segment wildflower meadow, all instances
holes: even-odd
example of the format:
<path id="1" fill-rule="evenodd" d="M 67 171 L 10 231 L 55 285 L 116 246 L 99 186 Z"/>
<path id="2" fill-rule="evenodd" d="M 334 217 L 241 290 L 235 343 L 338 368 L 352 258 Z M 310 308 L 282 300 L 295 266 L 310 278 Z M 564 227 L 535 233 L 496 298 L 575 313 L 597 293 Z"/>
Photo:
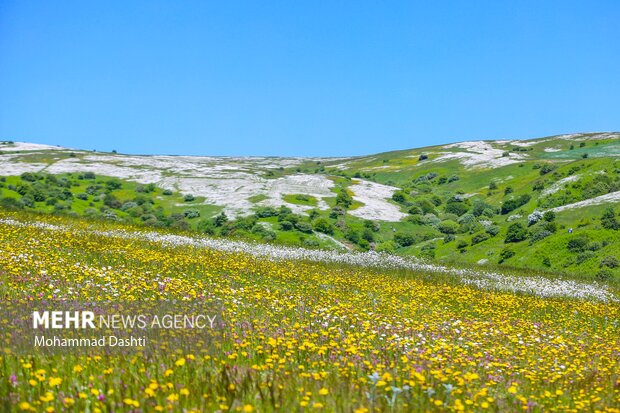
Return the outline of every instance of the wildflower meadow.
<path id="1" fill-rule="evenodd" d="M 3 299 L 35 302 L 107 300 L 132 301 L 172 300 L 176 302 L 217 301 L 221 307 L 222 328 L 216 342 L 179 351 L 118 354 L 44 354 L 12 351 L 5 336 L 0 361 L 0 409 L 4 411 L 81 412 L 227 412 L 318 411 L 357 412 L 435 411 L 620 412 L 620 305 L 614 285 L 520 275 L 511 276 L 465 269 L 450 269 L 373 253 L 342 254 L 213 239 L 101 222 L 92 222 L 6 212 L 0 215 L 0 289 Z"/>

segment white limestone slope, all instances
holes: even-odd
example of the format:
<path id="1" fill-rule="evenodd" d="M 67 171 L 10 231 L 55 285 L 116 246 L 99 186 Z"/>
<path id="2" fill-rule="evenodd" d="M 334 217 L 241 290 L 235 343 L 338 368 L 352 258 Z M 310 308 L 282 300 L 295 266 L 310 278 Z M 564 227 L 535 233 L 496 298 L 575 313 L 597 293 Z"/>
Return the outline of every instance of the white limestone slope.
<path id="1" fill-rule="evenodd" d="M 78 156 L 67 157 L 66 152 L 57 159 L 46 157 L 46 163 L 31 160 L 26 155 L 46 154 L 50 151 L 67 151 L 67 149 L 45 145 L 16 142 L 12 144 L 0 144 L 0 175 L 18 175 L 25 172 L 46 172 L 51 174 L 92 172 L 98 175 L 115 177 L 143 184 L 153 183 L 159 187 L 204 198 L 204 204 L 221 206 L 226 214 L 232 217 L 247 215 L 258 206 L 287 206 L 297 213 L 304 214 L 314 207 L 289 203 L 282 198 L 288 194 L 302 194 L 312 196 L 318 200 L 317 208 L 323 210 L 330 209 L 324 198 L 335 197 L 333 181 L 324 175 L 299 173 L 275 178 L 269 176 L 269 171 L 296 166 L 308 161 L 320 162 L 337 158 L 228 157 L 168 156 L 139 156 L 77 151 Z M 352 197 L 365 204 L 353 214 L 361 218 L 388 221 L 396 221 L 404 216 L 396 206 L 387 201 L 396 188 L 367 182 L 358 184 Z M 257 194 L 266 198 L 258 202 L 251 201 Z"/>

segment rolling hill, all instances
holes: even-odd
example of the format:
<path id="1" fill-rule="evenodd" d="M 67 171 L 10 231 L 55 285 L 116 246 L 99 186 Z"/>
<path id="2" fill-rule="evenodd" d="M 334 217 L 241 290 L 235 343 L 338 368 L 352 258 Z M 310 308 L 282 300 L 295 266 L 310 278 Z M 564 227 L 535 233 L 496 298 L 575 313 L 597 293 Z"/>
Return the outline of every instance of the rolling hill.
<path id="1" fill-rule="evenodd" d="M 230 237 L 316 248 L 382 251 L 455 265 L 505 266 L 604 279 L 620 279 L 620 205 L 620 132 L 560 135 L 531 140 L 502 140 L 472 141 L 351 158 L 211 157 L 124 155 L 9 141 L 0 143 L 1 208 L 62 214 L 203 232 L 215 236 Z"/>

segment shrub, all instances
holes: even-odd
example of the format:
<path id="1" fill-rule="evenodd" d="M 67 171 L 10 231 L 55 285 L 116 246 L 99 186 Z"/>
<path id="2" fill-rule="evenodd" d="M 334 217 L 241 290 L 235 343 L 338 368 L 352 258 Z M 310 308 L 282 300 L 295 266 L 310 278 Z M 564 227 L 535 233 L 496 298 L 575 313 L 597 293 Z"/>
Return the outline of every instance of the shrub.
<path id="1" fill-rule="evenodd" d="M 122 204 L 121 209 L 126 212 L 127 211 L 130 209 L 138 206 L 136 202 L 129 201 Z"/>
<path id="2" fill-rule="evenodd" d="M 473 203 L 472 212 L 473 215 L 477 217 L 484 215 L 488 215 L 487 214 L 489 210 L 492 216 L 493 214 L 493 207 L 483 201 L 479 200 L 475 200 Z"/>
<path id="3" fill-rule="evenodd" d="M 362 238 L 368 242 L 374 242 L 374 232 L 369 228 L 365 228 L 362 233 Z"/>
<path id="4" fill-rule="evenodd" d="M 422 246 L 421 250 L 421 254 L 423 257 L 431 259 L 435 257 L 435 254 L 436 246 L 434 243 L 430 243 L 423 246 Z"/>
<path id="5" fill-rule="evenodd" d="M 579 252 L 583 252 L 588 244 L 589 241 L 587 237 L 583 236 L 577 236 L 568 241 L 567 246 L 567 247 L 569 251 L 578 253 Z"/>
<path id="6" fill-rule="evenodd" d="M 467 213 L 459 217 L 457 221 L 460 225 L 459 232 L 463 233 L 467 232 L 472 233 L 476 232 L 482 229 L 482 226 L 472 214 Z"/>
<path id="7" fill-rule="evenodd" d="M 393 252 L 397 247 L 394 242 L 390 240 L 379 244 L 378 246 L 377 244 L 376 251 L 379 252 Z"/>
<path id="8" fill-rule="evenodd" d="M 539 172 L 541 176 L 547 174 L 551 172 L 557 168 L 555 165 L 547 163 L 548 164 L 544 164 L 540 169 L 540 172 Z"/>
<path id="9" fill-rule="evenodd" d="M 312 227 L 310 223 L 301 221 L 302 222 L 298 222 L 295 224 L 295 228 L 299 231 L 305 233 L 312 233 Z"/>
<path id="10" fill-rule="evenodd" d="M 528 226 L 534 225 L 536 223 L 542 219 L 543 219 L 543 214 L 541 211 L 535 210 L 535 211 L 531 213 L 528 217 Z"/>
<path id="11" fill-rule="evenodd" d="M 278 215 L 278 211 L 274 208 L 270 206 L 266 206 L 268 207 L 264 207 L 258 208 L 255 214 L 258 218 L 265 218 L 274 216 Z"/>
<path id="12" fill-rule="evenodd" d="M 185 217 L 186 218 L 190 219 L 200 217 L 200 213 L 198 210 L 194 209 L 187 209 L 189 210 L 185 210 L 183 214 Z"/>
<path id="13" fill-rule="evenodd" d="M 353 202 L 352 198 L 345 189 L 341 189 L 338 194 L 336 198 L 336 205 L 338 205 L 345 209 L 349 208 Z"/>
<path id="14" fill-rule="evenodd" d="M 525 194 L 518 197 L 510 199 L 504 202 L 501 209 L 501 214 L 506 214 L 524 205 L 530 201 L 531 195 Z"/>
<path id="15" fill-rule="evenodd" d="M 204 233 L 211 235 L 215 234 L 215 229 L 216 227 L 213 220 L 209 219 L 204 219 L 200 221 L 199 221 L 197 225 L 197 230 Z"/>
<path id="16" fill-rule="evenodd" d="M 578 254 L 576 258 L 576 263 L 579 264 L 580 264 L 594 257 L 595 256 L 594 252 L 590 251 L 585 251 L 583 252 Z"/>
<path id="17" fill-rule="evenodd" d="M 401 246 L 404 247 L 412 245 L 415 243 L 415 239 L 413 235 L 412 234 L 402 233 L 398 233 L 394 235 L 394 241 Z"/>
<path id="18" fill-rule="evenodd" d="M 166 190 L 163 190 L 162 194 L 168 196 L 172 195 L 173 193 L 173 191 L 169 189 L 164 189 Z"/>
<path id="19" fill-rule="evenodd" d="M 554 221 L 556 217 L 556 213 L 553 211 L 546 211 L 543 215 L 543 219 L 548 222 L 550 222 Z"/>
<path id="20" fill-rule="evenodd" d="M 500 227 L 497 225 L 491 225 L 486 229 L 486 233 L 493 237 L 500 233 Z"/>
<path id="21" fill-rule="evenodd" d="M 471 240 L 471 244 L 474 245 L 482 242 L 487 240 L 491 238 L 491 236 L 487 233 L 481 233 L 474 235 Z"/>
<path id="22" fill-rule="evenodd" d="M 306 247 L 315 248 L 320 246 L 318 245 L 320 245 L 318 241 L 314 239 L 310 239 L 304 238 L 302 244 Z"/>
<path id="23" fill-rule="evenodd" d="M 334 229 L 333 227 L 328 220 L 324 218 L 319 218 L 321 219 L 317 219 L 314 223 L 314 230 L 327 234 L 332 234 L 334 233 Z"/>
<path id="24" fill-rule="evenodd" d="M 88 194 L 86 193 L 80 193 L 76 195 L 77 198 L 81 200 L 87 200 L 88 198 Z"/>
<path id="25" fill-rule="evenodd" d="M 393 200 L 398 203 L 402 203 L 405 202 L 405 193 L 402 191 L 396 191 L 392 196 L 392 200 Z"/>
<path id="26" fill-rule="evenodd" d="M 554 222 L 546 222 L 543 226 L 544 229 L 552 233 L 555 233 L 557 230 L 557 224 Z"/>
<path id="27" fill-rule="evenodd" d="M 32 182 L 36 181 L 37 179 L 36 175 L 30 172 L 25 172 L 20 175 L 20 177 L 23 181 Z"/>
<path id="28" fill-rule="evenodd" d="M 469 209 L 467 205 L 463 202 L 451 200 L 446 204 L 445 211 L 447 213 L 451 213 L 460 216 L 466 213 Z"/>
<path id="29" fill-rule="evenodd" d="M 285 220 L 285 221 L 280 222 L 279 226 L 280 228 L 280 230 L 287 231 L 291 231 L 293 228 L 293 223 L 289 221 Z"/>
<path id="30" fill-rule="evenodd" d="M 114 209 L 118 209 L 121 208 L 122 204 L 114 195 L 110 194 L 106 194 L 103 200 L 104 205 Z"/>
<path id="31" fill-rule="evenodd" d="M 335 219 L 341 216 L 344 216 L 346 212 L 345 209 L 339 206 L 335 206 L 335 207 L 331 209 L 329 217 Z"/>
<path id="32" fill-rule="evenodd" d="M 500 258 L 499 262 L 500 264 L 507 260 L 515 255 L 514 251 L 511 250 L 507 248 L 504 248 L 500 253 Z"/>
<path id="33" fill-rule="evenodd" d="M 364 227 L 373 231 L 373 232 L 377 232 L 380 230 L 380 226 L 379 223 L 371 220 L 365 220 L 364 223 Z"/>
<path id="34" fill-rule="evenodd" d="M 119 180 L 115 179 L 110 179 L 105 182 L 105 184 L 106 188 L 111 191 L 116 190 L 122 188 L 122 184 Z"/>
<path id="35" fill-rule="evenodd" d="M 505 240 L 505 243 L 509 243 L 520 242 L 526 239 L 528 234 L 526 228 L 520 223 L 516 222 L 511 224 L 508 228 Z"/>
<path id="36" fill-rule="evenodd" d="M 195 200 L 195 197 L 191 194 L 186 194 L 183 199 L 184 199 L 185 202 L 191 202 Z"/>
<path id="37" fill-rule="evenodd" d="M 438 230 L 444 234 L 455 234 L 459 228 L 459 224 L 451 220 L 446 220 L 441 222 L 438 226 Z"/>
<path id="38" fill-rule="evenodd" d="M 604 212 L 601 218 L 601 223 L 603 227 L 607 229 L 616 230 L 620 229 L 620 222 L 616 219 L 616 215 L 612 207 L 608 207 Z"/>
<path id="39" fill-rule="evenodd" d="M 219 213 L 214 219 L 214 224 L 216 227 L 220 227 L 224 225 L 228 220 L 228 218 L 224 212 Z"/>
<path id="40" fill-rule="evenodd" d="M 603 281 L 611 279 L 613 277 L 613 273 L 610 269 L 606 268 L 600 270 L 595 276 L 596 279 Z"/>
<path id="41" fill-rule="evenodd" d="M 448 234 L 444 236 L 443 240 L 444 244 L 451 242 L 457 238 L 452 234 Z"/>
<path id="42" fill-rule="evenodd" d="M 353 243 L 358 244 L 360 241 L 360 236 L 358 232 L 354 230 L 350 230 L 346 232 L 345 237 L 345 238 Z"/>
<path id="43" fill-rule="evenodd" d="M 426 199 L 422 199 L 417 202 L 417 206 L 421 209 L 422 213 L 426 214 L 435 212 L 435 206 L 433 203 Z"/>
<path id="44" fill-rule="evenodd" d="M 465 252 L 466 247 L 469 245 L 465 240 L 459 240 L 456 246 L 458 250 L 462 253 Z"/>
<path id="45" fill-rule="evenodd" d="M 535 232 L 531 234 L 530 241 L 530 245 L 534 244 L 534 243 L 547 237 L 553 234 L 550 231 L 543 229 Z"/>
<path id="46" fill-rule="evenodd" d="M 0 198 L 0 206 L 10 209 L 19 209 L 23 207 L 15 198 L 11 197 L 2 197 L 4 198 Z"/>
<path id="47" fill-rule="evenodd" d="M 620 263 L 618 259 L 614 256 L 608 256 L 601 259 L 599 267 L 600 266 L 601 267 L 616 268 L 620 266 Z"/>
<path id="48" fill-rule="evenodd" d="M 426 160 L 428 159 L 428 155 L 426 154 L 420 154 L 418 160 L 421 161 Z"/>

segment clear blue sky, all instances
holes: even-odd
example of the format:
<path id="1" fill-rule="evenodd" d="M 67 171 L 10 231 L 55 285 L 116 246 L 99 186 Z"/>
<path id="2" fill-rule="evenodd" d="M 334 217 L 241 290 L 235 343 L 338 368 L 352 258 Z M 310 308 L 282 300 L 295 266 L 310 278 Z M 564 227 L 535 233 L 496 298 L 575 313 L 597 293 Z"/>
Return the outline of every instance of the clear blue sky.
<path id="1" fill-rule="evenodd" d="M 269 2 L 145 1 L 56 1 L 0 0 L 0 138 L 121 152 L 222 155 L 358 155 L 462 140 L 492 138 L 528 138 L 577 131 L 620 130 L 620 1 L 606 1 L 273 1 Z"/>

